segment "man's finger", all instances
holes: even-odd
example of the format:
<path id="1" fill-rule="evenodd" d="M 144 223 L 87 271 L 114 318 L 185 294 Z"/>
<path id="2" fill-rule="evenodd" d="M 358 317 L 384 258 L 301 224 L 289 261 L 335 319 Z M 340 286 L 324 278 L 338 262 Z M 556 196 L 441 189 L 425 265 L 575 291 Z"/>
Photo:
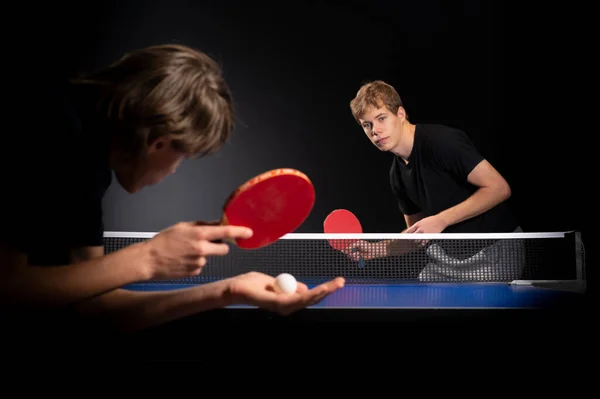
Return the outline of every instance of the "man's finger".
<path id="1" fill-rule="evenodd" d="M 405 230 L 405 233 L 412 233 L 419 227 L 416 225 L 414 225 L 409 228 Z"/>
<path id="2" fill-rule="evenodd" d="M 228 254 L 230 249 L 228 245 L 224 243 L 220 242 L 218 243 L 206 241 L 201 243 L 201 252 L 203 256 L 223 256 Z"/>
<path id="3" fill-rule="evenodd" d="M 195 221 L 194 224 L 198 226 L 216 226 L 220 225 L 221 221 L 219 220 L 216 220 L 212 221 Z"/>
<path id="4" fill-rule="evenodd" d="M 320 296 L 325 296 L 334 291 L 341 288 L 345 285 L 345 278 L 339 277 L 334 279 L 327 282 L 323 283 L 309 291 L 306 296 L 309 300 L 316 298 Z"/>
<path id="5" fill-rule="evenodd" d="M 338 289 L 343 287 L 345 283 L 345 279 L 340 277 L 337 278 L 322 284 L 308 291 L 284 298 L 279 298 L 283 300 L 278 308 L 278 312 L 284 314 L 290 314 L 308 306 L 313 306 L 319 303 L 330 294 Z"/>
<path id="6" fill-rule="evenodd" d="M 299 282 L 297 282 L 297 288 L 296 292 L 300 294 L 301 294 L 308 291 L 308 288 L 306 284 Z"/>
<path id="7" fill-rule="evenodd" d="M 242 238 L 250 238 L 254 232 L 251 229 L 243 226 L 208 226 L 196 226 L 199 238 L 211 241 Z"/>

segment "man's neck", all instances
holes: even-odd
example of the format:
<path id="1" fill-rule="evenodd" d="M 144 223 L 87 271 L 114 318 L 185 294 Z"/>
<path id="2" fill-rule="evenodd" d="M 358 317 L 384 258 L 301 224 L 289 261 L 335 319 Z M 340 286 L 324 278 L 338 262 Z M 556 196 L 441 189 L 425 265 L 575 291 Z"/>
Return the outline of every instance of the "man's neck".
<path id="1" fill-rule="evenodd" d="M 401 125 L 400 139 L 396 147 L 391 150 L 392 153 L 401 158 L 407 163 L 412 152 L 414 141 L 414 137 L 415 133 L 416 125 L 410 123 L 407 121 Z"/>

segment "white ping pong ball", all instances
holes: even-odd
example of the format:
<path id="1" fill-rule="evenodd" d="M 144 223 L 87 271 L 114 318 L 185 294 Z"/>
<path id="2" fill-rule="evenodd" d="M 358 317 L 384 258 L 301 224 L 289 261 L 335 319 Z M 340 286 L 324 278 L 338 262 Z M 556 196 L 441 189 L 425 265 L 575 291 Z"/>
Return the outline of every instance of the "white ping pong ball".
<path id="1" fill-rule="evenodd" d="M 295 293 L 297 288 L 297 282 L 295 278 L 290 274 L 286 273 L 282 273 L 276 277 L 274 287 L 277 292 L 291 293 Z"/>

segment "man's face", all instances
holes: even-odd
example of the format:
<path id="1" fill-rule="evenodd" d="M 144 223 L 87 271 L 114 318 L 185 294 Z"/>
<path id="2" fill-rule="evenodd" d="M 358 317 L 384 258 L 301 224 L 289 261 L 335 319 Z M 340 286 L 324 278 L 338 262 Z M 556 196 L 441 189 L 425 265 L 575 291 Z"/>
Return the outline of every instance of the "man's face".
<path id="1" fill-rule="evenodd" d="M 115 176 L 120 185 L 129 193 L 134 193 L 139 191 L 144 187 L 153 185 L 158 183 L 171 174 L 174 173 L 180 164 L 188 155 L 173 149 L 170 144 L 170 140 L 166 138 L 159 138 L 143 150 L 142 153 L 135 158 L 119 164 L 114 167 Z"/>
<path id="2" fill-rule="evenodd" d="M 389 151 L 397 145 L 400 137 L 401 115 L 401 107 L 396 114 L 392 112 L 384 106 L 380 107 L 369 107 L 361 118 L 359 118 L 360 123 L 365 133 L 372 143 L 382 151 Z"/>

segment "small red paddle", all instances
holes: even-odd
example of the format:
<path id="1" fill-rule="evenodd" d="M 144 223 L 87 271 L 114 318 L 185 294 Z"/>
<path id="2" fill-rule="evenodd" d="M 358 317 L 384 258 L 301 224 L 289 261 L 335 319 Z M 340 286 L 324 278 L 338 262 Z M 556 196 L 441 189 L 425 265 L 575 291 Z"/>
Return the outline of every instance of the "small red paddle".
<path id="1" fill-rule="evenodd" d="M 268 171 L 257 176 L 244 183 L 229 196 L 224 204 L 221 225 L 235 225 L 248 227 L 253 230 L 253 236 L 246 239 L 238 239 L 234 242 L 238 247 L 246 249 L 254 249 L 266 246 L 298 228 L 310 214 L 315 202 L 315 192 L 312 182 L 305 174 L 295 169 L 283 168 Z"/>
<path id="2" fill-rule="evenodd" d="M 324 232 L 327 234 L 337 233 L 354 234 L 362 234 L 362 227 L 357 217 L 350 211 L 343 209 L 336 209 L 328 215 L 324 221 Z M 342 250 L 348 247 L 358 240 L 338 239 L 328 239 L 329 243 L 335 250 Z M 359 267 L 363 268 L 365 264 L 363 258 L 359 254 Z M 358 251 L 354 247 L 353 252 Z"/>

